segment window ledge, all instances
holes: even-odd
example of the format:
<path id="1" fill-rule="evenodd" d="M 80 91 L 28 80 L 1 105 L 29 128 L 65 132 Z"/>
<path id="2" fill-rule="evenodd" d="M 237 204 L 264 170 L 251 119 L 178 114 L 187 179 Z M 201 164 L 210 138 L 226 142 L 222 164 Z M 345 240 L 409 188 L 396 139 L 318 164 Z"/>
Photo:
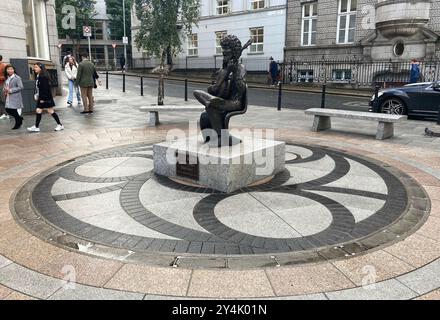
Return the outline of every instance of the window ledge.
<path id="1" fill-rule="evenodd" d="M 253 53 L 249 52 L 248 51 L 247 55 L 264 55 L 264 52 L 251 52 Z"/>

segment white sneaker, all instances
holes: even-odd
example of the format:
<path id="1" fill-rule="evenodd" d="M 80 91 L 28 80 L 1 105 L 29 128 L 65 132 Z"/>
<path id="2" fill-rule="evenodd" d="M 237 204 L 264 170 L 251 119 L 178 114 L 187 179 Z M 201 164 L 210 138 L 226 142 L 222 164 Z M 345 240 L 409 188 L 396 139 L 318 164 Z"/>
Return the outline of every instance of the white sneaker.
<path id="1" fill-rule="evenodd" d="M 64 130 L 64 126 L 62 125 L 57 125 L 55 129 L 53 130 L 58 131 Z"/>
<path id="2" fill-rule="evenodd" d="M 0 116 L 0 120 L 5 120 L 9 119 L 9 115 L 5 114 L 4 114 Z"/>
<path id="3" fill-rule="evenodd" d="M 26 129 L 30 132 L 40 132 L 40 131 L 39 127 L 38 129 L 35 125 L 29 128 Z"/>

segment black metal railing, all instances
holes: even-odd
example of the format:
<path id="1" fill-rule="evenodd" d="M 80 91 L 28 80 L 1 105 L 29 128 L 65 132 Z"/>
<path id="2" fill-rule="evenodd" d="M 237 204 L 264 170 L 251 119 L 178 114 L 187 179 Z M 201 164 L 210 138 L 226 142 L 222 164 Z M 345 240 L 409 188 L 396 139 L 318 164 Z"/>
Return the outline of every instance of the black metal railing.
<path id="1" fill-rule="evenodd" d="M 364 61 L 355 57 L 351 59 L 344 59 L 296 60 L 277 62 L 280 73 L 279 80 L 284 84 L 300 85 L 313 84 L 332 86 L 346 86 L 356 88 L 373 88 L 378 85 L 382 87 L 390 87 L 403 85 L 409 83 L 411 63 L 398 61 Z M 189 72 L 198 70 L 213 71 L 222 67 L 223 61 L 223 56 L 214 56 L 210 57 L 194 57 L 174 58 L 173 63 L 173 70 L 177 70 Z M 440 79 L 440 61 L 434 60 L 420 61 L 420 77 L 419 82 L 429 82 Z M 269 69 L 270 57 L 256 57 L 249 56 L 241 58 L 241 62 L 245 65 L 248 72 L 267 73 Z M 137 70 L 141 69 L 146 70 L 155 68 L 160 64 L 157 58 L 138 58 L 131 61 L 132 69 Z"/>
<path id="2" fill-rule="evenodd" d="M 283 82 L 293 84 L 317 83 L 320 84 L 347 85 L 355 87 L 367 87 L 374 88 L 377 84 L 381 87 L 391 87 L 403 85 L 409 83 L 410 79 L 411 62 L 379 61 L 373 62 L 354 60 L 310 60 L 292 61 L 284 62 L 281 66 L 283 73 Z M 418 82 L 431 82 L 440 79 L 440 61 L 420 61 L 420 77 Z"/>

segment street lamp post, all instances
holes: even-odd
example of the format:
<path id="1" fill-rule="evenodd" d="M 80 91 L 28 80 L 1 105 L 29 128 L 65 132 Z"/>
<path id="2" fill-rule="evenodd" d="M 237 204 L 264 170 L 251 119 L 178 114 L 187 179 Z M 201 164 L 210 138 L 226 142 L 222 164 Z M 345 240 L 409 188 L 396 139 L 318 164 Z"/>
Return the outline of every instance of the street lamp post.
<path id="1" fill-rule="evenodd" d="M 124 37 L 124 41 L 126 37 L 126 25 L 125 8 L 125 0 L 123 0 L 123 23 Z M 127 64 L 127 50 L 126 45 L 127 45 L 125 41 L 124 42 L 124 54 L 125 66 L 122 67 L 125 69 L 126 69 L 125 67 Z"/>

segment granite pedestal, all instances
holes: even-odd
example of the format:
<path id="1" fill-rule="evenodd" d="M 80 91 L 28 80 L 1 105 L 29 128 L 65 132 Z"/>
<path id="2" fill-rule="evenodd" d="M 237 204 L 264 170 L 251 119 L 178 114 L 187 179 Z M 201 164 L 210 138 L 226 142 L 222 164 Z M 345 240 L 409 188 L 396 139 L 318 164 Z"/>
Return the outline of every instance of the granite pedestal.
<path id="1" fill-rule="evenodd" d="M 239 189 L 269 178 L 284 170 L 285 166 L 285 142 L 242 136 L 242 143 L 230 147 L 226 146 L 221 148 L 211 147 L 203 142 L 202 137 L 194 136 L 188 138 L 160 143 L 153 146 L 154 158 L 154 170 L 155 174 L 181 180 L 227 193 L 231 193 Z"/>

